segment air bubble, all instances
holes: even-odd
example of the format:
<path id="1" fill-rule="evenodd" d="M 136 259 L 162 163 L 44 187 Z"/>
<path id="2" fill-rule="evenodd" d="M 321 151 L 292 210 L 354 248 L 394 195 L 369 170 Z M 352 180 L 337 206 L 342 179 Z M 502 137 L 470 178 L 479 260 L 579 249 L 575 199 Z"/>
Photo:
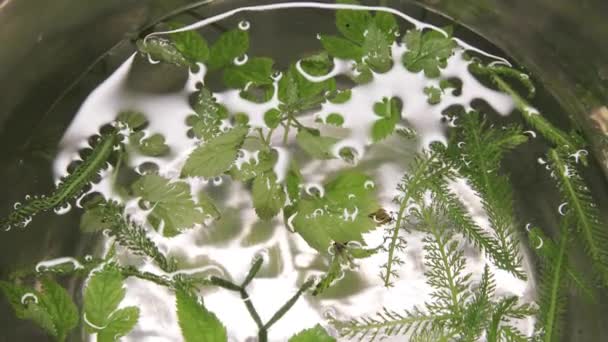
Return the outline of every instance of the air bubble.
<path id="1" fill-rule="evenodd" d="M 375 183 L 373 181 L 369 180 L 367 180 L 364 184 L 365 189 L 373 189 L 375 187 Z"/>
<path id="2" fill-rule="evenodd" d="M 214 186 L 218 186 L 222 185 L 223 181 L 223 180 L 222 176 L 218 176 L 213 179 L 213 184 Z"/>
<path id="3" fill-rule="evenodd" d="M 33 302 L 33 303 L 38 304 L 38 297 L 33 293 L 25 293 L 21 298 L 20 300 L 22 305 L 27 305 Z"/>
<path id="4" fill-rule="evenodd" d="M 558 208 L 558 211 L 560 215 L 565 216 L 565 214 L 566 216 L 565 209 L 568 204 L 567 202 L 563 202 L 565 203 L 560 204 Z"/>
<path id="5" fill-rule="evenodd" d="M 70 203 L 66 203 L 62 206 L 54 209 L 54 212 L 58 215 L 64 215 L 68 213 L 72 208 L 71 204 Z"/>
<path id="6" fill-rule="evenodd" d="M 35 272 L 41 272 L 50 269 L 54 267 L 63 265 L 67 264 L 71 264 L 74 270 L 85 268 L 75 258 L 69 257 L 63 257 L 61 258 L 53 259 L 40 262 L 35 266 Z"/>
<path id="7" fill-rule="evenodd" d="M 250 29 L 250 22 L 246 20 L 243 20 L 238 23 L 238 28 L 243 31 L 246 31 Z"/>
<path id="8" fill-rule="evenodd" d="M 204 266 L 190 269 L 185 269 L 166 274 L 171 278 L 181 275 L 187 275 L 192 276 L 192 275 L 212 273 L 215 272 L 218 277 L 225 277 L 225 273 L 223 269 L 215 265 L 208 265 Z"/>
<path id="9" fill-rule="evenodd" d="M 282 76 L 282 72 L 278 71 L 276 71 L 272 73 L 271 78 L 276 81 L 280 80 L 280 79 Z"/>
<path id="10" fill-rule="evenodd" d="M 525 134 L 527 134 L 532 138 L 536 138 L 537 136 L 535 131 L 530 130 L 522 132 Z"/>
<path id="11" fill-rule="evenodd" d="M 457 145 L 458 148 L 462 148 L 464 146 L 465 142 L 461 141 L 462 142 L 458 142 Z"/>
<path id="12" fill-rule="evenodd" d="M 84 258 L 85 261 L 87 262 L 91 262 L 93 259 L 94 258 L 90 255 L 86 255 Z"/>
<path id="13" fill-rule="evenodd" d="M 16 210 L 21 207 L 22 204 L 19 202 L 15 202 L 13 206 L 14 210 Z"/>
<path id="14" fill-rule="evenodd" d="M 246 64 L 248 60 L 248 55 L 246 54 L 243 55 L 239 57 L 235 57 L 233 60 L 233 63 L 238 66 L 240 66 Z"/>
<path id="15" fill-rule="evenodd" d="M 324 197 L 325 192 L 324 191 L 324 187 L 319 184 L 311 184 L 307 185 L 305 190 L 308 195 L 312 196 L 316 196 L 320 198 Z"/>
<path id="16" fill-rule="evenodd" d="M 525 227 L 525 230 L 528 232 L 530 232 L 531 228 L 531 223 L 527 223 Z"/>
<path id="17" fill-rule="evenodd" d="M 356 218 L 359 212 L 359 211 L 358 207 L 355 207 L 353 211 L 354 212 L 348 212 L 350 211 L 346 208 L 344 208 L 343 213 L 343 220 L 346 221 L 355 221 Z"/>
<path id="18" fill-rule="evenodd" d="M 295 233 L 295 227 L 293 225 L 293 221 L 295 217 L 296 217 L 298 213 L 297 212 L 293 214 L 287 219 L 287 228 L 291 231 L 289 232 Z"/>
<path id="19" fill-rule="evenodd" d="M 543 158 L 539 157 L 537 160 L 538 164 L 543 165 L 547 164 L 547 163 Z"/>

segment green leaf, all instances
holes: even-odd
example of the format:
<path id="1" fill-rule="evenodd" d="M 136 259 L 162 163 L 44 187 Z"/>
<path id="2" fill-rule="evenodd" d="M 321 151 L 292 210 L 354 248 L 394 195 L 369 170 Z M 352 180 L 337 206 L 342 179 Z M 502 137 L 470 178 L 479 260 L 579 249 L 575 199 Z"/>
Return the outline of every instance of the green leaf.
<path id="1" fill-rule="evenodd" d="M 210 53 L 207 41 L 195 30 L 183 31 L 185 32 L 172 33 L 170 36 L 176 49 L 187 59 L 194 63 L 198 62 L 203 63 L 207 61 Z M 169 25 L 172 30 L 185 26 L 180 23 L 170 23 Z"/>
<path id="2" fill-rule="evenodd" d="M 222 120 L 228 118 L 228 112 L 224 105 L 218 104 L 212 93 L 207 88 L 202 87 L 197 94 L 193 105 L 196 115 L 191 116 L 187 120 L 188 125 L 191 126 L 196 137 L 208 140 L 221 133 L 220 127 L 222 123 Z"/>
<path id="3" fill-rule="evenodd" d="M 350 89 L 347 89 L 336 92 L 335 96 L 329 99 L 330 102 L 336 104 L 340 104 L 345 103 L 350 100 L 352 93 Z"/>
<path id="4" fill-rule="evenodd" d="M 366 29 L 367 29 L 372 18 L 370 12 L 363 10 L 350 10 L 338 10 L 336 13 L 336 25 L 339 31 L 347 38 L 357 43 L 362 44 L 364 40 L 364 34 Z M 360 4 L 356 1 L 350 0 L 340 0 L 339 3 L 350 4 Z"/>
<path id="5" fill-rule="evenodd" d="M 410 30 L 405 34 L 404 41 L 408 49 L 403 55 L 402 60 L 406 68 L 412 72 L 418 72 L 423 71 L 427 77 L 434 78 L 440 76 L 440 69 L 447 65 L 447 59 L 452 55 L 453 51 L 456 46 L 456 42 L 450 37 L 446 37 L 440 32 L 434 30 L 423 32 L 419 30 Z"/>
<path id="6" fill-rule="evenodd" d="M 365 61 L 374 71 L 383 72 L 389 71 L 392 65 L 391 48 L 391 41 L 387 40 L 386 35 L 372 22 L 368 27 L 363 44 L 363 49 L 365 57 Z"/>
<path id="7" fill-rule="evenodd" d="M 359 60 L 363 55 L 363 49 L 356 44 L 346 39 L 340 37 L 328 35 L 321 35 L 320 40 L 322 44 L 324 49 L 331 55 L 338 58 L 342 59 L 346 59 Z"/>
<path id="8" fill-rule="evenodd" d="M 144 114 L 140 112 L 134 111 L 121 111 L 117 117 L 117 120 L 127 126 L 131 129 L 135 130 L 143 127 L 148 122 Z"/>
<path id="9" fill-rule="evenodd" d="M 194 297 L 183 290 L 176 290 L 176 303 L 178 320 L 185 342 L 223 342 L 227 341 L 227 336 L 226 329 L 214 314 L 206 309 L 203 305 L 198 303 Z"/>
<path id="10" fill-rule="evenodd" d="M 314 76 L 318 76 L 325 75 L 329 72 L 333 65 L 333 60 L 331 60 L 326 52 L 321 52 L 314 55 L 302 59 L 300 64 L 303 70 L 307 73 Z"/>
<path id="11" fill-rule="evenodd" d="M 253 157 L 248 161 L 242 163 L 239 168 L 235 163 L 229 171 L 229 173 L 233 179 L 241 181 L 247 181 L 252 179 L 273 168 L 277 160 L 278 156 L 277 152 L 274 150 L 270 151 L 266 150 L 262 150 L 258 152 L 258 156 L 257 160 Z"/>
<path id="12" fill-rule="evenodd" d="M 384 33 L 387 41 L 391 44 L 395 40 L 396 34 L 399 29 L 397 22 L 393 14 L 387 12 L 381 11 L 377 11 L 374 17 L 374 21 L 375 25 L 380 31 Z"/>
<path id="13" fill-rule="evenodd" d="M 274 108 L 269 110 L 264 114 L 264 121 L 267 126 L 272 129 L 278 127 L 278 126 L 281 121 L 281 112 Z"/>
<path id="14" fill-rule="evenodd" d="M 245 138 L 248 133 L 249 128 L 240 126 L 234 128 L 227 132 L 215 137 L 203 145 L 194 150 L 188 158 L 182 170 L 182 177 L 203 177 L 208 178 L 220 175 L 229 169 L 232 165 L 237 157 L 237 153 Z"/>
<path id="15" fill-rule="evenodd" d="M 47 278 L 42 278 L 42 295 L 39 296 L 39 304 L 48 314 L 54 324 L 57 338 L 60 341 L 64 341 L 70 332 L 78 325 L 79 319 L 78 309 L 72 300 L 70 295 L 64 288 L 54 281 Z"/>
<path id="16" fill-rule="evenodd" d="M 259 85 L 272 84 L 273 81 L 271 77 L 274 62 L 271 58 L 257 57 L 249 59 L 244 65 L 232 65 L 225 68 L 224 73 L 224 82 L 226 86 L 233 88 L 243 88 L 250 83 L 253 85 Z"/>
<path id="17" fill-rule="evenodd" d="M 234 59 L 241 56 L 246 53 L 249 48 L 249 37 L 247 31 L 236 29 L 223 33 L 213 45 L 210 50 L 210 57 L 208 63 L 209 70 L 214 70 L 232 64 Z"/>
<path id="18" fill-rule="evenodd" d="M 97 342 L 112 342 L 123 336 L 127 335 L 133 328 L 139 319 L 140 312 L 139 308 L 132 306 L 128 307 L 122 308 L 113 313 L 110 317 L 110 322 L 107 327 L 106 327 L 97 334 Z"/>
<path id="19" fill-rule="evenodd" d="M 139 51 L 144 54 L 149 56 L 153 60 L 159 61 L 185 67 L 189 67 L 193 65 L 175 46 L 172 42 L 166 39 L 157 37 L 151 37 L 145 40 L 138 40 L 136 44 Z"/>
<path id="20" fill-rule="evenodd" d="M 148 222 L 157 229 L 163 227 L 163 235 L 169 237 L 174 236 L 186 229 L 191 228 L 198 223 L 202 223 L 204 219 L 204 214 L 199 210 L 200 208 L 192 199 L 190 187 L 187 183 L 178 181 L 173 181 L 154 174 L 148 174 L 137 180 L 132 186 L 133 192 L 135 196 L 141 197 L 143 201 L 149 202 L 149 207 L 153 209 L 148 216 Z"/>
<path id="21" fill-rule="evenodd" d="M 277 183 L 277 175 L 273 172 L 267 172 L 258 176 L 254 180 L 252 188 L 253 205 L 257 214 L 261 219 L 266 220 L 272 219 L 273 217 L 277 215 L 285 203 L 285 193 L 281 184 Z"/>
<path id="22" fill-rule="evenodd" d="M 167 154 L 169 151 L 169 146 L 165 144 L 165 139 L 163 135 L 158 133 L 152 135 L 144 138 L 145 134 L 143 131 L 140 131 L 130 135 L 129 140 L 130 144 L 134 146 L 138 151 L 144 155 L 149 156 L 161 156 Z"/>
<path id="23" fill-rule="evenodd" d="M 314 134 L 310 131 L 306 129 L 301 129 L 298 133 L 296 137 L 296 141 L 298 145 L 303 150 L 309 155 L 314 158 L 319 159 L 331 159 L 336 157 L 333 153 L 332 148 L 339 140 L 335 138 L 329 137 L 324 137 L 317 134 Z"/>
<path id="24" fill-rule="evenodd" d="M 221 213 L 215 204 L 212 198 L 207 195 L 206 194 L 201 192 L 198 199 L 199 201 L 199 206 L 203 209 L 203 213 L 206 215 L 210 216 L 215 220 L 219 219 L 221 217 Z"/>
<path id="25" fill-rule="evenodd" d="M 341 262 L 343 257 L 337 252 L 337 254 L 333 256 L 328 269 L 321 279 L 316 285 L 312 293 L 314 297 L 315 296 L 322 294 L 325 290 L 332 286 L 334 282 L 338 279 L 343 272 Z"/>
<path id="26" fill-rule="evenodd" d="M 334 342 L 337 340 L 330 336 L 322 326 L 317 324 L 315 327 L 304 330 L 295 335 L 290 338 L 288 342 Z"/>
<path id="27" fill-rule="evenodd" d="M 373 182 L 370 177 L 356 171 L 344 171 L 325 184 L 324 197 L 309 196 L 298 201 L 297 214 L 293 220 L 294 228 L 305 240 L 309 245 L 322 253 L 326 253 L 332 241 L 343 243 L 350 241 L 359 241 L 363 244 L 362 233 L 375 229 L 376 225 L 368 215 L 379 209 L 379 205 L 374 194 Z"/>
<path id="28" fill-rule="evenodd" d="M 337 113 L 330 113 L 326 118 L 325 123 L 339 127 L 343 126 L 344 120 L 343 116 Z"/>
<path id="29" fill-rule="evenodd" d="M 428 103 L 433 105 L 437 104 L 441 102 L 442 90 L 439 88 L 432 86 L 428 86 L 430 87 L 425 87 L 423 91 L 427 96 L 427 101 Z"/>
<path id="30" fill-rule="evenodd" d="M 93 273 L 87 283 L 84 294 L 84 309 L 85 321 L 88 331 L 95 332 L 102 330 L 95 327 L 105 327 L 111 322 L 110 317 L 116 310 L 123 299 L 126 291 L 123 287 L 123 276 L 115 266 L 108 265 L 99 271 Z"/>
<path id="31" fill-rule="evenodd" d="M 381 141 L 393 133 L 397 124 L 401 118 L 401 113 L 399 108 L 397 99 L 395 98 L 387 99 L 389 98 L 383 98 L 382 102 L 375 103 L 373 109 L 375 114 L 382 117 L 374 123 L 372 127 L 372 137 L 375 142 Z"/>
<path id="32" fill-rule="evenodd" d="M 285 108 L 284 112 L 296 112 L 308 109 L 318 105 L 325 101 L 325 92 L 331 90 L 335 90 L 335 80 L 331 79 L 323 82 L 313 82 L 309 81 L 297 71 L 296 67 L 292 64 L 279 81 L 278 98 Z"/>

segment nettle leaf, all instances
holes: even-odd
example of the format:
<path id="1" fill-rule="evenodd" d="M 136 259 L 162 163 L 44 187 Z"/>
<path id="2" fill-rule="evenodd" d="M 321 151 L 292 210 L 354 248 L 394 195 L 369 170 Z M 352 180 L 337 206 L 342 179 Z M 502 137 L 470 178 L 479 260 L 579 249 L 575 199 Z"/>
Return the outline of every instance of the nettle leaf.
<path id="1" fill-rule="evenodd" d="M 363 44 L 363 49 L 366 63 L 373 69 L 380 72 L 386 72 L 392 67 L 391 46 L 392 40 L 388 40 L 385 33 L 377 27 L 373 21 L 367 28 L 365 38 Z"/>
<path id="2" fill-rule="evenodd" d="M 337 36 L 325 35 L 321 35 L 320 40 L 322 44 L 324 49 L 331 55 L 338 58 L 344 59 L 348 59 L 359 60 L 363 55 L 364 51 L 362 47 L 346 39 Z"/>
<path id="3" fill-rule="evenodd" d="M 253 85 L 261 85 L 272 84 L 273 81 L 271 77 L 274 62 L 272 59 L 263 57 L 250 58 L 244 65 L 232 65 L 225 68 L 223 77 L 225 85 L 232 88 L 245 88 L 249 83 Z"/>
<path id="4" fill-rule="evenodd" d="M 37 291 L 33 289 L 4 281 L 0 281 L 0 288 L 13 308 L 17 318 L 22 319 L 30 320 L 34 322 L 48 334 L 53 337 L 58 341 L 64 341 L 72 330 L 78 325 L 78 310 L 66 290 L 54 281 L 47 278 L 42 278 L 41 283 L 42 284 L 41 291 Z"/>
<path id="5" fill-rule="evenodd" d="M 281 112 L 274 108 L 269 110 L 264 114 L 264 121 L 267 126 L 267 127 L 272 129 L 278 127 L 281 121 Z"/>
<path id="6" fill-rule="evenodd" d="M 307 129 L 301 129 L 298 133 L 296 137 L 296 141 L 298 145 L 303 150 L 309 155 L 314 158 L 319 159 L 329 159 L 336 158 L 331 148 L 340 140 L 335 138 L 329 137 L 324 137 L 319 135 L 317 131 L 313 132 Z"/>
<path id="7" fill-rule="evenodd" d="M 120 303 L 124 298 L 126 291 L 123 286 L 123 276 L 115 266 L 107 265 L 102 269 L 92 274 L 86 285 L 84 296 L 84 311 L 86 327 L 89 332 L 98 332 L 102 330 L 100 328 L 108 326 L 111 320 L 110 317 L 117 309 Z"/>
<path id="8" fill-rule="evenodd" d="M 347 38 L 357 43 L 362 44 L 364 40 L 364 36 L 369 24 L 372 20 L 372 16 L 368 11 L 360 10 L 341 9 L 336 12 L 336 25 L 340 33 L 341 33 Z M 359 5 L 359 1 L 349 0 L 340 0 L 338 3 Z"/>
<path id="9" fill-rule="evenodd" d="M 185 32 L 172 33 L 170 36 L 175 48 L 187 59 L 194 63 L 198 62 L 203 63 L 207 61 L 210 53 L 207 41 L 195 30 L 183 31 Z M 183 27 L 184 25 L 180 23 L 170 23 L 169 26 L 171 30 L 177 29 Z"/>
<path id="10" fill-rule="evenodd" d="M 128 110 L 126 111 L 121 111 L 117 117 L 117 121 L 129 127 L 130 129 L 135 130 L 141 128 L 148 123 L 147 119 L 143 113 L 135 111 Z"/>
<path id="11" fill-rule="evenodd" d="M 97 333 L 97 342 L 111 342 L 115 341 L 120 337 L 127 335 L 134 327 L 139 320 L 140 312 L 139 308 L 132 306 L 118 309 L 110 316 L 108 325 L 102 330 Z"/>
<path id="12" fill-rule="evenodd" d="M 335 89 L 335 80 L 331 79 L 323 82 L 312 82 L 306 79 L 303 75 L 299 73 L 293 64 L 284 74 L 279 81 L 278 97 L 281 103 L 280 107 L 284 107 L 282 111 L 291 112 L 296 112 L 312 108 L 320 104 L 325 101 L 325 92 L 330 91 Z"/>
<path id="13" fill-rule="evenodd" d="M 451 36 L 446 37 L 443 33 L 433 30 L 423 32 L 419 30 L 410 30 L 405 34 L 404 41 L 408 49 L 404 54 L 402 58 L 402 62 L 409 71 L 414 72 L 424 71 L 425 75 L 431 78 L 435 78 L 440 76 L 440 69 L 447 65 L 447 60 L 453 53 L 453 51 L 457 45 Z"/>
<path id="14" fill-rule="evenodd" d="M 215 137 L 193 151 L 188 158 L 182 170 L 182 177 L 203 177 L 207 178 L 219 176 L 230 168 L 237 157 L 238 150 L 244 142 L 245 138 L 249 131 L 248 127 L 238 126 L 229 131 Z"/>
<path id="15" fill-rule="evenodd" d="M 238 29 L 233 29 L 233 30 L 223 33 L 210 48 L 210 55 L 207 66 L 212 70 L 218 69 L 232 64 L 234 59 L 245 54 L 249 48 L 249 37 L 248 32 Z"/>
<path id="16" fill-rule="evenodd" d="M 197 94 L 194 101 L 193 106 L 196 114 L 191 116 L 187 120 L 187 124 L 191 126 L 196 137 L 208 140 L 221 133 L 220 127 L 222 123 L 222 120 L 228 118 L 228 110 L 222 105 L 217 102 L 211 91 L 204 87 L 202 87 Z"/>
<path id="17" fill-rule="evenodd" d="M 164 136 L 162 134 L 156 133 L 150 136 L 146 137 L 144 131 L 140 131 L 134 133 L 130 135 L 129 140 L 130 144 L 138 151 L 143 155 L 152 156 L 161 156 L 167 154 L 169 151 L 169 147 L 170 146 L 166 145 Z"/>
<path id="18" fill-rule="evenodd" d="M 148 202 L 152 209 L 147 218 L 149 223 L 157 229 L 162 228 L 163 235 L 169 237 L 177 235 L 186 229 L 192 228 L 196 223 L 202 223 L 205 217 L 201 207 L 193 201 L 190 187 L 187 183 L 178 181 L 174 182 L 170 180 L 154 174 L 148 174 L 140 178 L 132 185 L 132 189 L 135 196 L 141 197 L 144 202 Z"/>
<path id="19" fill-rule="evenodd" d="M 277 175 L 273 172 L 266 172 L 254 178 L 252 189 L 253 204 L 256 212 L 259 217 L 264 220 L 269 220 L 276 216 L 285 203 L 285 193 L 281 184 L 277 182 Z"/>
<path id="20" fill-rule="evenodd" d="M 209 311 L 190 294 L 179 288 L 176 292 L 176 303 L 178 322 L 182 332 L 185 342 L 223 342 L 227 341 L 227 336 L 226 329 L 215 315 Z"/>
<path id="21" fill-rule="evenodd" d="M 153 60 L 159 61 L 184 67 L 189 67 L 193 65 L 176 47 L 170 40 L 154 36 L 143 40 L 138 40 L 136 43 L 137 48 L 141 53 L 146 55 Z"/>
<path id="22" fill-rule="evenodd" d="M 326 75 L 330 70 L 333 66 L 333 60 L 331 60 L 326 52 L 321 52 L 314 55 L 306 57 L 301 60 L 300 64 L 303 70 L 307 73 L 311 75 L 316 76 Z"/>
<path id="23" fill-rule="evenodd" d="M 239 165 L 235 163 L 229 171 L 229 173 L 233 179 L 241 181 L 248 181 L 272 169 L 276 163 L 279 154 L 274 150 L 269 151 L 267 150 L 259 150 L 257 160 L 253 157 L 248 161 L 242 163 Z"/>
<path id="24" fill-rule="evenodd" d="M 363 243 L 362 233 L 375 229 L 376 225 L 369 215 L 380 208 L 375 196 L 372 179 L 364 174 L 357 171 L 344 171 L 324 185 L 324 197 L 310 196 L 301 199 L 298 203 L 295 217 L 293 223 L 295 229 L 309 245 L 324 254 L 333 241 L 344 243 L 350 241 L 357 241 Z"/>
<path id="25" fill-rule="evenodd" d="M 321 325 L 317 324 L 315 327 L 304 330 L 295 335 L 290 338 L 288 342 L 334 342 L 337 340 L 330 336 L 327 332 Z"/>
<path id="26" fill-rule="evenodd" d="M 375 114 L 381 117 L 381 119 L 377 120 L 372 127 L 372 137 L 375 142 L 383 140 L 394 132 L 396 125 L 402 117 L 397 98 L 383 98 L 382 102 L 375 103 L 373 109 Z"/>

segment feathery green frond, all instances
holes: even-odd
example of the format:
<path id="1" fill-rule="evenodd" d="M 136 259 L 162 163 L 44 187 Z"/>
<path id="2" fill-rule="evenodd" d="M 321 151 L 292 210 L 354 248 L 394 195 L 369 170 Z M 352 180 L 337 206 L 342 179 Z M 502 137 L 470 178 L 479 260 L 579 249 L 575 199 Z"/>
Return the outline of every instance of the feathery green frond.
<path id="1" fill-rule="evenodd" d="M 498 342 L 504 340 L 500 337 L 505 335 L 505 331 L 509 330 L 506 334 L 516 336 L 521 334 L 517 329 L 509 325 L 511 318 L 520 319 L 536 314 L 536 311 L 528 304 L 518 304 L 518 297 L 514 296 L 510 297 L 502 298 L 501 300 L 494 304 L 486 331 L 486 337 L 488 342 Z"/>
<path id="2" fill-rule="evenodd" d="M 429 330 L 443 327 L 449 320 L 454 317 L 450 314 L 440 314 L 438 315 L 425 312 L 416 307 L 412 310 L 407 310 L 402 314 L 385 308 L 373 316 L 363 317 L 344 322 L 331 318 L 332 325 L 337 328 L 341 336 L 347 338 L 358 338 L 362 341 L 363 337 L 372 342 L 385 336 L 409 335 L 410 339 Z"/>
<path id="3" fill-rule="evenodd" d="M 548 157 L 552 167 L 553 174 L 558 184 L 558 187 L 563 199 L 567 203 L 566 216 L 571 216 L 575 219 L 572 223 L 576 228 L 588 254 L 593 264 L 593 269 L 604 285 L 608 288 L 608 227 L 601 221 L 600 214 L 591 194 L 577 168 L 568 158 L 568 154 L 562 149 L 551 149 L 548 153 Z"/>
<path id="4" fill-rule="evenodd" d="M 472 111 L 463 116 L 461 123 L 461 130 L 452 138 L 459 143 L 451 143 L 448 154 L 459 167 L 459 172 L 466 177 L 468 181 L 481 198 L 483 205 L 495 234 L 497 246 L 503 255 L 497 260 L 509 260 L 505 268 L 521 279 L 526 279 L 526 275 L 521 268 L 522 257 L 519 250 L 519 244 L 515 230 L 516 224 L 513 213 L 513 198 L 511 184 L 506 176 L 499 174 L 500 163 L 504 154 L 527 140 L 520 127 L 516 126 L 509 126 L 502 130 L 496 130 L 488 128 L 485 120 L 481 119 L 479 113 Z"/>
<path id="5" fill-rule="evenodd" d="M 384 282 L 384 286 L 389 287 L 392 285 L 391 278 L 396 276 L 395 266 L 403 263 L 395 253 L 402 245 L 399 234 L 407 214 L 407 208 L 414 201 L 418 199 L 430 186 L 448 175 L 450 171 L 449 165 L 442 162 L 440 158 L 441 153 L 437 147 L 427 152 L 424 152 L 415 158 L 409 173 L 404 176 L 397 189 L 401 192 L 401 196 L 394 200 L 400 205 L 394 226 L 389 231 L 388 261 L 382 267 L 381 276 Z"/>
<path id="6" fill-rule="evenodd" d="M 530 229 L 528 236 L 530 243 L 535 252 L 539 257 L 542 263 L 551 264 L 558 256 L 558 246 L 538 228 L 536 227 Z M 565 273 L 573 287 L 578 290 L 591 301 L 596 301 L 596 295 L 591 282 L 581 272 L 577 270 L 576 266 L 569 262 L 565 267 Z"/>
<path id="7" fill-rule="evenodd" d="M 545 342 L 559 341 L 563 323 L 563 316 L 567 300 L 565 276 L 564 276 L 567 259 L 567 247 L 569 239 L 568 225 L 571 218 L 567 217 L 562 221 L 561 234 L 556 257 L 551 263 L 544 265 L 541 269 L 541 277 L 539 289 L 539 322 L 542 327 L 542 340 Z"/>
<path id="8" fill-rule="evenodd" d="M 481 335 L 487 323 L 487 319 L 491 310 L 491 300 L 495 290 L 495 283 L 492 275 L 489 270 L 489 267 L 486 265 L 480 281 L 479 286 L 471 302 L 467 306 L 463 318 L 461 339 L 464 341 L 477 341 Z"/>
<path id="9" fill-rule="evenodd" d="M 16 205 L 14 211 L 6 218 L 0 221 L 0 228 L 9 229 L 13 227 L 23 227 L 29 223 L 35 214 L 57 208 L 64 204 L 81 193 L 84 187 L 90 183 L 97 174 L 100 169 L 104 167 L 114 148 L 119 141 L 119 134 L 114 128 L 110 132 L 103 134 L 90 153 L 70 174 L 63 178 L 54 191 L 49 195 L 35 196 L 23 204 Z"/>
<path id="10" fill-rule="evenodd" d="M 503 249 L 496 239 L 476 224 L 463 206 L 459 199 L 450 190 L 445 179 L 433 185 L 433 194 L 436 205 L 441 206 L 444 215 L 453 223 L 456 230 L 466 237 L 468 241 L 485 253 L 487 257 L 491 260 L 493 264 L 500 268 L 508 271 L 520 278 L 525 276 L 519 265 L 519 259 L 507 250 Z"/>
<path id="11" fill-rule="evenodd" d="M 581 139 L 575 135 L 569 135 L 553 125 L 540 114 L 539 111 L 513 89 L 499 74 L 505 74 L 505 67 L 498 68 L 494 66 L 484 66 L 479 63 L 475 62 L 471 64 L 471 70 L 475 73 L 489 77 L 494 84 L 502 91 L 510 95 L 514 102 L 517 109 L 522 113 L 522 117 L 526 123 L 538 131 L 549 141 L 556 146 L 566 146 L 571 150 L 577 150 L 581 145 Z"/>

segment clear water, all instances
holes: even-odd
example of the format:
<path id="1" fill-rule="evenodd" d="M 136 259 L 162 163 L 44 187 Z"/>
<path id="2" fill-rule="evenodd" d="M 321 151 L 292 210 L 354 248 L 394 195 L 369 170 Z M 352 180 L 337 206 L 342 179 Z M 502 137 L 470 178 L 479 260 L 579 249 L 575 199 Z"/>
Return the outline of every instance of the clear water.
<path id="1" fill-rule="evenodd" d="M 479 83 L 467 70 L 468 62 L 462 58 L 462 51 L 473 47 L 461 42 L 461 49 L 452 56 L 442 75 L 462 80 L 462 91 L 459 95 L 446 94 L 438 106 L 428 105 L 422 89 L 439 82 L 407 71 L 399 61 L 406 48 L 399 44 L 393 46 L 394 66 L 389 72 L 377 75 L 371 84 L 353 86 L 351 100 L 343 104 L 324 103 L 320 109 L 302 114 L 298 119 L 304 124 L 341 139 L 334 149 L 336 156 L 344 146 L 354 150 L 357 157 L 356 168 L 373 177 L 377 197 L 389 213 L 395 213 L 399 207 L 391 201 L 398 193 L 396 188 L 414 155 L 434 141 L 446 142 L 451 123 L 442 113 L 449 106 L 458 105 L 471 109 L 476 99 L 483 99 L 498 115 L 494 118 L 498 124 L 508 121 L 514 105 L 510 98 Z M 162 251 L 177 258 L 182 272 L 208 275 L 216 274 L 239 282 L 243 279 L 256 255 L 263 254 L 266 261 L 261 272 L 247 290 L 263 320 L 267 320 L 298 288 L 305 279 L 323 274 L 328 266 L 328 259 L 313 249 L 279 217 L 267 222 L 257 218 L 247 186 L 223 176 L 215 179 L 187 179 L 194 195 L 201 190 L 216 200 L 223 215 L 219 221 L 197 226 L 174 238 L 168 238 L 151 228 L 149 234 Z M 141 174 L 143 165 L 156 164 L 159 175 L 176 180 L 188 155 L 199 142 L 188 136 L 186 119 L 193 111 L 187 99 L 205 75 L 206 67 L 202 64 L 197 72 L 182 73 L 134 54 L 87 97 L 63 134 L 53 164 L 52 176 L 56 181 L 67 173 L 68 165 L 79 157 L 79 151 L 89 146 L 88 139 L 113 120 L 121 110 L 137 110 L 145 114 L 149 122 L 146 134 L 162 133 L 172 152 L 166 157 L 147 157 L 132 151 L 126 167 Z M 422 243 L 423 232 L 403 232 L 408 242 L 394 287 L 386 289 L 377 273 L 387 257 L 385 251 L 359 261 L 357 270 L 346 270 L 343 278 L 320 297 L 304 296 L 269 332 L 270 341 L 285 341 L 295 332 L 320 322 L 331 331 L 327 321 L 328 315 L 344 319 L 373 314 L 385 307 L 396 310 L 409 309 L 429 301 L 432 288 L 425 282 Z M 206 20 L 193 26 L 207 37 L 217 35 L 208 25 L 213 22 L 229 29 L 234 27 L 249 30 L 252 40 L 252 52 L 273 57 L 282 66 L 319 48 L 316 35 L 321 30 L 315 27 L 295 38 L 290 53 L 274 43 L 272 37 L 256 31 L 262 22 L 281 16 L 287 17 L 314 10 L 322 19 L 318 27 L 333 26 L 333 10 L 306 5 L 307 9 L 258 8 L 267 12 L 235 12 Z M 121 306 L 137 305 L 142 311 L 135 330 L 121 340 L 127 341 L 181 341 L 181 334 L 177 321 L 174 296 L 170 290 L 136 278 L 130 278 L 125 281 L 127 295 Z M 340 170 L 352 168 L 352 164 L 339 158 L 328 160 L 311 160 L 297 148 L 293 130 L 286 142 L 279 128 L 273 136 L 272 144 L 280 156 L 274 168 L 280 182 L 284 180 L 290 160 L 297 160 L 305 181 L 304 189 L 317 187 Z M 238 294 L 220 289 L 211 288 L 201 291 L 206 307 L 215 313 L 227 326 L 231 341 L 246 341 L 257 336 L 257 329 Z M 537 296 L 533 262 L 524 245 L 524 268 L 530 280 L 523 281 L 497 268 L 473 247 L 463 243 L 467 258 L 467 271 L 473 274 L 473 282 L 478 281 L 485 264 L 490 265 L 496 279 L 498 296 L 515 295 L 523 302 L 533 302 Z M 403 101 L 403 120 L 399 123 L 414 128 L 418 134 L 418 139 L 406 140 L 396 135 L 372 146 L 369 132 L 374 121 L 373 104 L 386 96 L 396 96 Z M 276 96 L 266 103 L 255 104 L 241 98 L 236 90 L 224 90 L 211 79 L 209 85 L 218 101 L 227 107 L 231 113 L 246 112 L 253 127 L 264 127 L 263 114 L 278 104 Z M 138 223 L 146 225 L 147 211 L 140 206 L 137 198 L 124 199 L 112 185 L 114 167 L 108 167 L 88 193 L 102 193 L 105 197 L 125 203 L 127 213 Z M 452 183 L 452 190 L 461 197 L 480 226 L 490 230 L 488 220 L 474 191 L 463 180 Z M 121 262 L 161 275 L 162 271 L 151 262 L 119 249 L 118 257 Z M 343 113 L 345 119 L 344 128 L 334 128 L 317 123 L 333 112 Z M 102 235 L 83 254 L 103 255 L 111 240 Z M 372 247 L 384 242 L 385 226 L 363 236 L 367 244 Z M 351 73 L 349 61 L 334 60 L 334 68 L 328 77 Z M 422 23 L 395 12 L 402 17 L 401 27 L 430 28 L 429 24 Z M 529 318 L 516 323 L 523 333 L 533 333 L 534 320 Z M 57 215 L 81 211 L 77 200 L 73 205 L 56 211 Z M 73 260 L 63 258 L 45 262 L 37 267 L 49 267 Z M 241 158 L 255 157 L 255 150 L 245 149 Z M 320 81 L 325 78 L 308 76 L 311 81 Z M 386 340 L 402 341 L 403 336 Z"/>

